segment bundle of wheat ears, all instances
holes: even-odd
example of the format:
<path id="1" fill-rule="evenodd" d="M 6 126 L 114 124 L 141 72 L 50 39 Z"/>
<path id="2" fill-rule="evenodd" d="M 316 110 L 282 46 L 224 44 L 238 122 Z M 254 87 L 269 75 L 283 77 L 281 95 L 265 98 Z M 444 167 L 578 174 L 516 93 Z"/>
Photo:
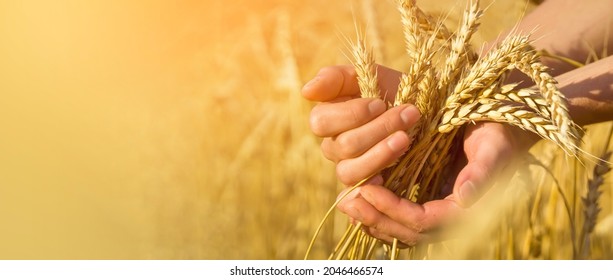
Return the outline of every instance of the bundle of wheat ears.
<path id="1" fill-rule="evenodd" d="M 508 35 L 499 45 L 480 57 L 472 50 L 470 39 L 477 29 L 483 12 L 479 7 L 479 1 L 471 1 L 468 5 L 459 28 L 455 33 L 450 32 L 441 22 L 437 21 L 417 7 L 415 0 L 396 0 L 401 16 L 409 68 L 402 76 L 393 106 L 409 103 L 416 105 L 422 115 L 419 123 L 407 133 L 413 138 L 412 145 L 398 162 L 384 170 L 385 186 L 399 195 L 414 202 L 421 203 L 434 199 L 440 192 L 441 174 L 453 159 L 462 140 L 461 128 L 468 123 L 486 121 L 506 123 L 534 133 L 547 140 L 554 142 L 569 155 L 576 156 L 580 137 L 580 128 L 570 119 L 565 98 L 558 89 L 555 81 L 541 62 L 539 53 L 531 47 L 529 35 Z M 399 251 L 397 239 L 390 245 L 385 245 L 361 231 L 362 224 L 349 226 L 336 248 L 330 255 L 330 259 L 371 259 L 380 246 L 385 246 L 388 258 L 395 259 Z M 362 97 L 380 98 L 375 61 L 371 51 L 361 36 L 351 47 Z M 520 71 L 536 83 L 534 87 L 518 89 L 516 84 L 504 84 L 506 75 L 513 70 Z"/>

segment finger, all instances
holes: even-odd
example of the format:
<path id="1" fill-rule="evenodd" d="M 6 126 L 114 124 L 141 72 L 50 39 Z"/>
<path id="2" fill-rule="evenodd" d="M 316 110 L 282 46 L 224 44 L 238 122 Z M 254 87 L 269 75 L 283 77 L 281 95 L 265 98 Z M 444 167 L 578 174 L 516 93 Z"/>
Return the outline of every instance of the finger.
<path id="1" fill-rule="evenodd" d="M 397 246 L 401 248 L 405 248 L 409 246 L 413 246 L 419 243 L 431 241 L 427 234 L 417 232 L 395 221 L 384 215 L 379 215 L 377 221 L 369 221 L 365 219 L 362 223 L 364 232 L 388 244 L 393 244 L 395 238 L 398 240 Z"/>
<path id="2" fill-rule="evenodd" d="M 375 228 L 367 227 L 363 225 L 362 227 L 362 231 L 367 234 L 377 239 L 385 244 L 390 245 L 394 244 L 393 243 L 394 237 L 378 230 Z M 398 238 L 398 242 L 397 244 L 398 248 L 406 248 L 410 246 L 399 240 Z"/>
<path id="3" fill-rule="evenodd" d="M 344 96 L 350 96 L 357 97 L 360 93 L 357 81 L 357 75 L 353 66 L 349 65 L 341 65 L 322 68 L 315 77 L 304 86 L 302 90 L 302 95 L 306 98 L 313 101 L 329 101 Z M 377 65 L 377 74 L 380 90 L 381 97 L 388 102 L 393 102 L 400 80 L 401 72 L 383 66 Z"/>
<path id="4" fill-rule="evenodd" d="M 361 222 L 365 232 L 376 238 L 390 243 L 393 241 L 394 237 L 409 245 L 414 245 L 418 241 L 424 239 L 421 235 L 413 230 L 402 225 L 386 216 L 379 211 L 367 202 L 364 198 L 358 196 L 355 198 L 350 200 L 344 201 L 338 205 L 339 210 L 349 216 L 351 220 Z"/>
<path id="5" fill-rule="evenodd" d="M 349 186 L 347 187 L 341 191 L 337 197 L 337 201 L 342 199 L 343 200 L 351 200 L 360 197 L 360 191 L 359 193 L 360 187 L 354 188 L 354 186 Z M 377 185 L 381 185 L 385 182 L 383 178 L 380 174 L 376 174 L 378 175 L 373 176 L 364 182 L 362 185 L 373 184 Z M 338 203 L 341 204 L 342 202 Z"/>
<path id="6" fill-rule="evenodd" d="M 513 146 L 509 139 L 511 139 L 502 125 L 493 123 L 482 123 L 470 132 L 466 138 L 464 147 L 466 154 L 467 164 L 459 173 L 454 184 L 453 195 L 460 205 L 464 207 L 469 207 L 485 193 L 491 185 L 493 179 L 499 175 L 504 167 L 508 165 L 512 156 Z"/>
<path id="7" fill-rule="evenodd" d="M 359 157 L 339 161 L 336 167 L 337 177 L 340 181 L 346 185 L 355 185 L 356 183 L 372 174 L 376 173 L 395 162 L 408 148 L 410 140 L 405 131 L 397 131 L 382 141 L 378 143 Z"/>
<path id="8" fill-rule="evenodd" d="M 361 188 L 360 193 L 361 197 L 383 214 L 393 220 L 409 228 L 417 234 L 422 234 L 435 231 L 464 212 L 453 200 L 434 200 L 421 205 L 399 197 L 391 191 L 381 186 L 368 185 Z M 407 240 L 403 240 L 406 244 L 413 236 L 406 236 Z M 423 239 L 423 235 L 415 237 Z"/>
<path id="9" fill-rule="evenodd" d="M 314 134 L 320 137 L 330 137 L 335 136 L 345 131 L 353 129 L 363 125 L 374 119 L 386 111 L 387 107 L 384 101 L 379 99 L 365 98 L 358 98 L 342 102 L 332 103 L 320 103 L 313 108 L 310 115 L 310 127 Z"/>
<path id="10" fill-rule="evenodd" d="M 354 188 L 353 185 L 342 190 L 337 197 L 337 200 L 340 204 L 336 206 L 340 209 L 344 206 L 341 205 L 346 201 L 355 199 L 360 197 L 359 193 L 360 187 Z M 363 185 L 369 184 L 382 185 L 384 181 L 383 177 L 379 174 L 378 174 L 365 181 Z M 350 223 L 355 225 L 357 223 L 355 219 L 349 216 Z"/>
<path id="11" fill-rule="evenodd" d="M 414 105 L 404 105 L 390 109 L 375 119 L 359 127 L 352 129 L 340 134 L 336 137 L 330 138 L 322 142 L 322 151 L 327 158 L 335 162 L 346 159 L 358 157 L 396 131 L 406 131 L 413 127 L 419 118 L 419 111 Z"/>
<path id="12" fill-rule="evenodd" d="M 306 98 L 313 101 L 329 101 L 342 96 L 359 96 L 359 87 L 357 81 L 357 76 L 354 67 L 350 65 L 339 65 L 337 66 L 331 66 L 323 68 L 317 73 L 317 75 L 302 88 L 302 95 Z"/>

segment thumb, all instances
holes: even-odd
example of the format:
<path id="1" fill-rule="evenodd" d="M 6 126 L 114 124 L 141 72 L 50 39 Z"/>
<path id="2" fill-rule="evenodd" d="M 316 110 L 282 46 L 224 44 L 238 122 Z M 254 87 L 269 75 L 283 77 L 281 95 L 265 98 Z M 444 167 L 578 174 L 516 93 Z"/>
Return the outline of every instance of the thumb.
<path id="1" fill-rule="evenodd" d="M 454 184 L 453 191 L 453 195 L 458 204 L 464 207 L 470 207 L 490 188 L 494 170 L 491 167 L 480 162 L 469 162 L 460 172 Z"/>
<path id="2" fill-rule="evenodd" d="M 475 131 L 474 135 L 468 137 L 475 137 L 475 139 L 466 139 L 464 148 L 466 153 L 467 163 L 461 170 L 456 178 L 453 189 L 453 196 L 462 207 L 469 207 L 477 201 L 491 186 L 493 182 L 511 162 L 513 146 L 509 140 L 504 134 L 494 133 L 488 130 L 487 137 L 479 137 L 480 131 Z"/>
<path id="3" fill-rule="evenodd" d="M 329 101 L 339 97 L 348 96 L 359 96 L 360 93 L 357 81 L 357 75 L 353 67 L 349 65 L 340 65 L 336 66 L 323 67 L 313 79 L 305 84 L 301 91 L 303 96 L 307 99 L 313 101 Z"/>

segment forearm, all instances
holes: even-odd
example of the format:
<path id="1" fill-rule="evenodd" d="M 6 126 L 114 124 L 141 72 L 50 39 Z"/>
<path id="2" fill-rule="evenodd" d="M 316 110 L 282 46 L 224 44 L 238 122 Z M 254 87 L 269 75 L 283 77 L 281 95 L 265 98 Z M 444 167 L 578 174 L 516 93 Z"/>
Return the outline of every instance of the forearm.
<path id="1" fill-rule="evenodd" d="M 573 119 L 580 125 L 585 125 L 605 121 L 613 120 L 613 55 L 576 70 L 568 72 L 557 77 L 559 87 L 561 91 L 568 98 L 570 113 Z"/>
<path id="2" fill-rule="evenodd" d="M 533 45 L 537 50 L 544 50 L 550 53 L 575 60 L 582 63 L 586 62 L 591 53 L 602 57 L 604 53 L 613 54 L 613 12 L 613 0 L 594 0 L 588 1 L 566 0 L 547 0 L 524 18 L 511 32 L 523 34 L 531 33 L 534 40 Z M 554 76 L 573 70 L 573 66 L 559 60 L 545 58 L 544 63 L 552 68 L 551 71 Z"/>

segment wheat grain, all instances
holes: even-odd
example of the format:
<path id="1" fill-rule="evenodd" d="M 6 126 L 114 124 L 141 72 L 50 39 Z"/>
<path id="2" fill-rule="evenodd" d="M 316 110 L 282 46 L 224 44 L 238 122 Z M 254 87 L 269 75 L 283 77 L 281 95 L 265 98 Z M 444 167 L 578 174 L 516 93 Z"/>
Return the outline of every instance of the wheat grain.
<path id="1" fill-rule="evenodd" d="M 529 36 L 508 36 L 501 44 L 498 48 L 490 52 L 484 57 L 479 59 L 471 68 L 464 77 L 462 77 L 454 88 L 453 93 L 446 99 L 446 107 L 451 108 L 456 107 L 463 102 L 475 100 L 477 97 L 475 93 L 488 87 L 501 77 L 504 72 L 511 69 L 510 62 L 519 59 L 529 45 Z"/>

